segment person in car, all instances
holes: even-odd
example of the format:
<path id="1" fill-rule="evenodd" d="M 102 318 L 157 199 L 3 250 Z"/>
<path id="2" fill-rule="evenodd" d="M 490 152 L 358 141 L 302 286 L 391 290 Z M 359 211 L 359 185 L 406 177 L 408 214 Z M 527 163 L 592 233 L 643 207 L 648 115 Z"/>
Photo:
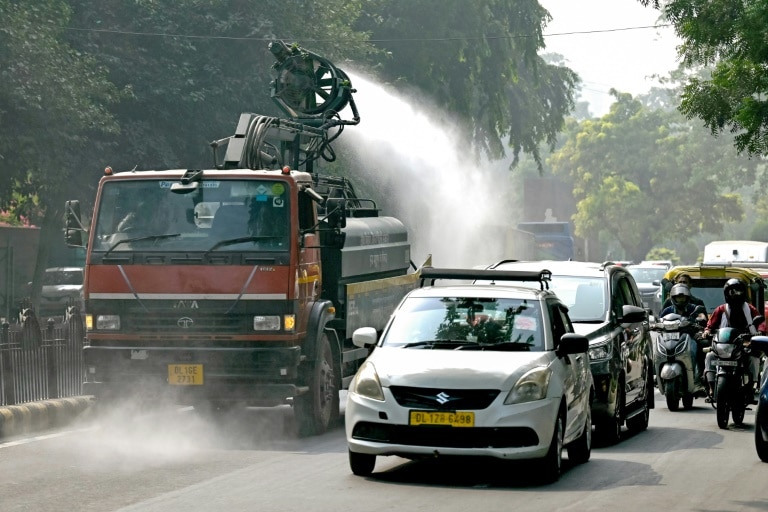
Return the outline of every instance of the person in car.
<path id="1" fill-rule="evenodd" d="M 705 361 L 705 356 L 703 350 L 696 341 L 695 337 L 698 331 L 707 322 L 706 311 L 704 307 L 693 303 L 691 299 L 692 296 L 689 287 L 684 284 L 680 283 L 673 286 L 670 292 L 670 299 L 672 304 L 663 309 L 660 313 L 660 319 L 669 314 L 674 313 L 686 318 L 691 322 L 698 325 L 698 327 L 693 327 L 689 333 L 691 338 L 690 349 L 692 361 L 695 363 L 694 373 L 696 380 L 702 380 Z"/>
<path id="2" fill-rule="evenodd" d="M 702 334 L 702 338 L 710 338 L 713 332 L 722 327 L 731 327 L 742 333 L 758 334 L 758 329 L 754 326 L 753 319 L 761 314 L 754 306 L 747 301 L 747 287 L 740 279 L 730 278 L 724 286 L 724 295 L 725 303 L 718 306 L 712 313 Z M 714 390 L 715 374 L 715 354 L 710 352 L 706 354 L 705 372 L 708 389 L 711 397 Z M 759 373 L 759 358 L 752 356 L 749 362 L 750 383 L 753 387 Z"/>
<path id="3" fill-rule="evenodd" d="M 674 285 L 681 284 L 687 286 L 690 291 L 692 288 L 692 279 L 690 275 L 686 273 L 681 273 L 675 277 L 674 281 Z M 703 300 L 695 296 L 691 292 L 689 301 L 693 304 L 706 307 Z M 667 299 L 662 306 L 662 310 L 672 305 L 672 299 L 671 294 Z"/>

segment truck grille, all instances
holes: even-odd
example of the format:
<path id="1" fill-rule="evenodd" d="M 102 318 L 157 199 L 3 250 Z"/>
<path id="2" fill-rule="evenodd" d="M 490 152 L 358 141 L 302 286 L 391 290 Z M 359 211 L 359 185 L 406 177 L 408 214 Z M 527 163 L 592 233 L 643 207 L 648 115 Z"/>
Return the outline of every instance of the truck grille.
<path id="1" fill-rule="evenodd" d="M 229 314 L 187 314 L 177 311 L 171 313 L 147 313 L 140 315 L 130 313 L 121 318 L 121 329 L 133 332 L 182 332 L 191 334 L 214 333 L 224 334 L 231 333 L 241 333 L 245 330 L 252 330 L 253 326 L 252 314 L 248 316 Z"/>

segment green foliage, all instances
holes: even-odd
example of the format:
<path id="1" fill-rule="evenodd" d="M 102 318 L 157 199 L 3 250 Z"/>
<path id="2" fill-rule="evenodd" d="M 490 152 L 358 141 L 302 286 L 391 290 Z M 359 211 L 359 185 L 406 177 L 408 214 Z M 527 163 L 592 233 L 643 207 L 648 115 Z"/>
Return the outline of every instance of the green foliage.
<path id="1" fill-rule="evenodd" d="M 630 95 L 612 91 L 617 100 L 603 118 L 569 123 L 564 146 L 552 155 L 549 161 L 555 173 L 571 179 L 577 206 L 574 222 L 578 236 L 616 239 L 629 260 L 643 260 L 651 248 L 666 241 L 686 240 L 701 233 L 721 233 L 726 222 L 741 220 L 742 213 L 741 196 L 731 191 L 755 181 L 757 162 L 735 156 L 729 150 L 733 141 L 725 137 L 712 139 L 706 131 L 696 127 L 674 112 L 648 108 Z"/>
<path id="2" fill-rule="evenodd" d="M 640 0 L 643 5 L 651 4 L 662 12 L 683 42 L 680 51 L 685 65 L 692 67 L 713 67 L 709 78 L 692 77 L 684 87 L 680 109 L 688 118 L 699 117 L 713 134 L 735 133 L 734 144 L 738 151 L 753 155 L 768 155 L 768 62 L 768 41 L 765 37 L 765 28 L 768 17 L 768 4 L 762 0 L 670 0 L 663 2 L 656 0 Z"/>
<path id="3" fill-rule="evenodd" d="M 753 225 L 749 235 L 749 239 L 759 241 L 768 241 L 768 220 L 758 220 Z"/>
<path id="4" fill-rule="evenodd" d="M 650 250 L 644 259 L 647 260 L 651 260 L 672 261 L 674 265 L 678 265 L 681 263 L 681 259 L 678 256 L 675 250 L 667 248 L 657 247 Z"/>

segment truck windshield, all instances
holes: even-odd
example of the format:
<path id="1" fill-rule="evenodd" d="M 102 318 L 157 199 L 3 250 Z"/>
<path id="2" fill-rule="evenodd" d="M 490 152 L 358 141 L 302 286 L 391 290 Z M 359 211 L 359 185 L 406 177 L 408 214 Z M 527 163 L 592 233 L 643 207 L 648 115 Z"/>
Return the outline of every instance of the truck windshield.
<path id="1" fill-rule="evenodd" d="M 95 235 L 93 251 L 201 251 L 288 251 L 290 227 L 288 188 L 284 182 L 267 180 L 207 180 L 196 191 L 186 194 L 177 194 L 169 190 L 173 181 L 153 180 L 107 181 L 103 187 L 95 215 Z"/>

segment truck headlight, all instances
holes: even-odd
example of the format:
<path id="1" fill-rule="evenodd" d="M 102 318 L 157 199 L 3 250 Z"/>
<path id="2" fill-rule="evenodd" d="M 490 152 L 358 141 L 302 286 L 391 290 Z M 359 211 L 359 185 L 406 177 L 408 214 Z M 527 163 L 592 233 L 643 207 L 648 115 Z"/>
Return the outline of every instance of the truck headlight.
<path id="1" fill-rule="evenodd" d="M 120 315 L 96 315 L 96 330 L 120 330 Z"/>
<path id="2" fill-rule="evenodd" d="M 281 327 L 281 321 L 280 316 L 276 315 L 272 315 L 268 316 L 253 316 L 253 329 L 257 331 L 279 331 Z"/>
<path id="3" fill-rule="evenodd" d="M 529 402 L 546 398 L 551 375 L 551 369 L 547 367 L 539 367 L 528 371 L 517 381 L 508 394 L 503 403 L 507 405 Z"/>
<path id="4" fill-rule="evenodd" d="M 373 364 L 369 362 L 365 362 L 358 371 L 350 385 L 349 392 L 355 393 L 361 396 L 380 401 L 384 401 L 383 391 L 377 373 Z"/>

